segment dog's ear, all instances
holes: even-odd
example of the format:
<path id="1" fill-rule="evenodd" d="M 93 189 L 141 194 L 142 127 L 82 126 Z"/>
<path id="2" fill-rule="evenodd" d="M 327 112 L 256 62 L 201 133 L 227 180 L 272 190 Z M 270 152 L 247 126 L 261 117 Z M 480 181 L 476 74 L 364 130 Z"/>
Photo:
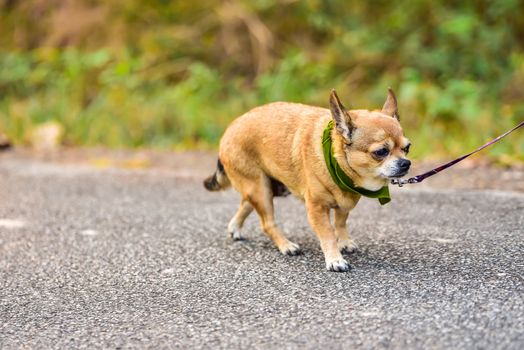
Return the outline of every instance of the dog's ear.
<path id="1" fill-rule="evenodd" d="M 386 114 L 398 120 L 400 120 L 399 114 L 398 113 L 397 100 L 393 91 L 390 87 L 389 87 L 386 101 L 382 109 L 382 113 Z"/>
<path id="2" fill-rule="evenodd" d="M 337 132 L 343 136 L 347 143 L 351 143 L 351 138 L 355 125 L 352 123 L 350 115 L 340 101 L 337 95 L 335 90 L 333 89 L 330 95 L 330 108 L 333 119 L 334 120 Z"/>

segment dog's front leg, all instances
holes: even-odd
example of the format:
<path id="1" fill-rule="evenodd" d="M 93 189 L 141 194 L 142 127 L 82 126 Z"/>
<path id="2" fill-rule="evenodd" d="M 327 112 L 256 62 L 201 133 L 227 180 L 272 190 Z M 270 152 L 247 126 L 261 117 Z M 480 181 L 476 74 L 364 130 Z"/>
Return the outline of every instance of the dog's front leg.
<path id="1" fill-rule="evenodd" d="M 356 243 L 350 238 L 346 226 L 347 218 L 349 214 L 349 210 L 338 207 L 334 211 L 334 217 L 335 231 L 337 239 L 338 247 L 341 252 L 348 254 L 356 251 L 357 247 Z"/>
<path id="2" fill-rule="evenodd" d="M 329 206 L 316 202 L 313 200 L 306 200 L 307 209 L 309 221 L 319 240 L 325 257 L 326 264 L 326 268 L 331 271 L 343 272 L 349 270 L 350 266 L 346 260 L 342 256 L 339 250 L 335 233 L 335 231 L 332 226 L 329 219 Z"/>

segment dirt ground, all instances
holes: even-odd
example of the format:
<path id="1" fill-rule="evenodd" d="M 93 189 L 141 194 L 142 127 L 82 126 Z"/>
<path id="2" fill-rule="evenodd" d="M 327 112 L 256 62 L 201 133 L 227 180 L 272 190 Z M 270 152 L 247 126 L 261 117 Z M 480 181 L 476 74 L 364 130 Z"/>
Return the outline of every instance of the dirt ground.
<path id="1" fill-rule="evenodd" d="M 59 163 L 70 166 L 92 167 L 102 169 L 124 169 L 138 171 L 154 171 L 167 172 L 182 178 L 204 178 L 215 170 L 216 152 L 194 151 L 178 152 L 146 150 L 110 150 L 102 148 L 64 148 L 49 152 L 38 152 L 25 148 L 15 148 L 0 152 L 0 162 L 2 158 L 19 159 L 30 159 L 53 163 Z M 485 189 L 524 192 L 524 167 L 520 165 L 512 167 L 502 167 L 491 164 L 480 156 L 474 156 L 428 179 L 422 183 L 407 186 L 421 188 L 463 189 L 470 190 Z M 409 175 L 412 176 L 422 173 L 448 161 L 444 160 L 438 162 L 433 161 L 413 162 L 413 167 Z"/>

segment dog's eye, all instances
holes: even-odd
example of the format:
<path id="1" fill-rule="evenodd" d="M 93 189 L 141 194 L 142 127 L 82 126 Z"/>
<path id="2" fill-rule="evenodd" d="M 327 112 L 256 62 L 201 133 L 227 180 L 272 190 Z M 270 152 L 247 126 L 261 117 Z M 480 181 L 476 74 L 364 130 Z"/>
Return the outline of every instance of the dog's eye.
<path id="1" fill-rule="evenodd" d="M 411 144 L 409 144 L 401 150 L 404 152 L 406 153 L 404 154 L 408 154 L 410 149 Z"/>
<path id="2" fill-rule="evenodd" d="M 382 158 L 386 157 L 389 153 L 389 151 L 386 147 L 382 148 L 373 152 L 373 155 L 378 158 Z"/>

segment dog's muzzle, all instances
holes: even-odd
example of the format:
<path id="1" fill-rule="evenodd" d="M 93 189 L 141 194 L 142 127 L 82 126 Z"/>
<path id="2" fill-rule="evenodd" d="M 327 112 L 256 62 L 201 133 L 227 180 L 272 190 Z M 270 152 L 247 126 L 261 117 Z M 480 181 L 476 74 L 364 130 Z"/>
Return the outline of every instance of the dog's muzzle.
<path id="1" fill-rule="evenodd" d="M 401 177 L 405 176 L 408 172 L 410 168 L 411 164 L 411 161 L 403 158 L 404 159 L 400 159 L 396 162 L 395 173 L 390 177 Z"/>

